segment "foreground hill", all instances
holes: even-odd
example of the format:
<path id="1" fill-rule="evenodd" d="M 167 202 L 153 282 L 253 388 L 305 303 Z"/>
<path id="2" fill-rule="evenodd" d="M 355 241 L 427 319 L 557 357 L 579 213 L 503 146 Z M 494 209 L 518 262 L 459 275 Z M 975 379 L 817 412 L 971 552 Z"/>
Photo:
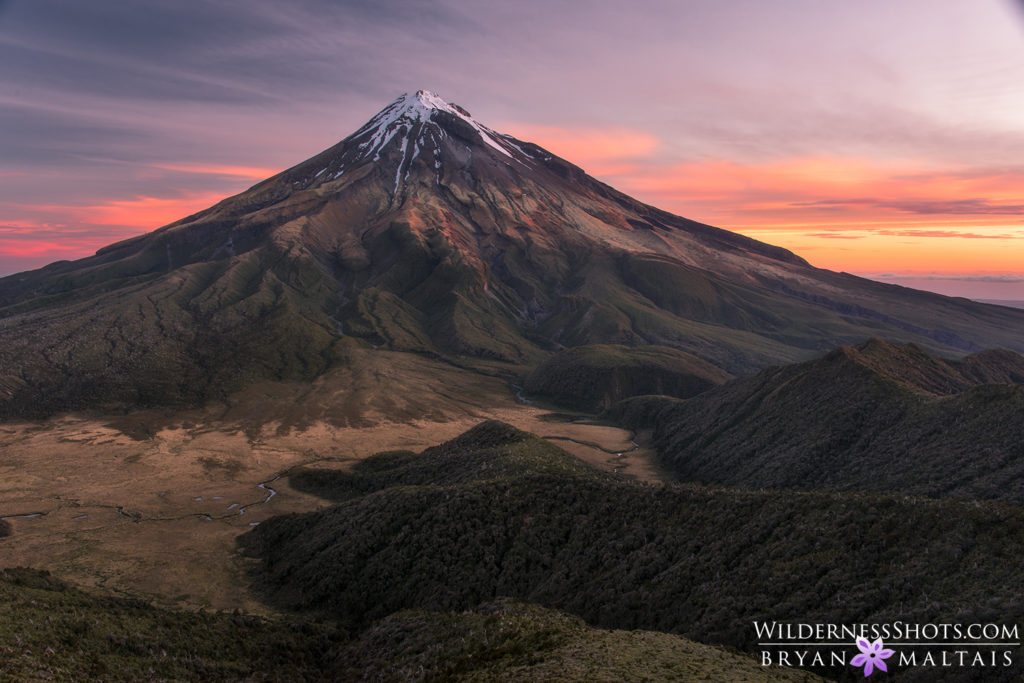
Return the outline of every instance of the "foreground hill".
<path id="1" fill-rule="evenodd" d="M 698 640 L 754 649 L 752 620 L 851 623 L 997 620 L 1014 624 L 1024 618 L 1024 604 L 1016 588 L 1024 579 L 1024 570 L 1013 558 L 1024 552 L 1024 509 L 1010 506 L 875 495 L 816 493 L 799 494 L 681 486 L 649 487 L 587 469 L 575 475 L 544 473 L 536 463 L 547 454 L 556 463 L 565 458 L 529 435 L 492 422 L 478 427 L 426 457 L 444 473 L 445 461 L 472 462 L 479 453 L 473 477 L 431 483 L 404 466 L 389 468 L 391 456 L 344 481 L 332 474 L 341 504 L 316 513 L 271 518 L 241 538 L 245 550 L 261 560 L 256 583 L 278 605 L 325 615 L 357 628 L 401 609 L 463 610 L 504 595 L 575 613 L 596 626 L 675 632 Z M 512 464 L 490 471 L 502 457 L 513 462 L 527 451 L 536 456 L 519 475 Z M 330 495 L 329 479 L 320 479 L 319 494 Z M 379 472 L 392 469 L 390 482 Z"/>
<path id="2" fill-rule="evenodd" d="M 201 613 L 160 609 L 140 600 L 84 592 L 43 572 L 21 569 L 0 569 L 0 602 L 5 606 L 0 616 L 0 680 L 115 681 L 168 680 L 238 681 L 243 680 L 297 681 L 322 679 L 333 667 L 331 652 L 345 641 L 344 632 L 330 624 L 299 620 L 271 620 L 241 615 Z"/>
<path id="3" fill-rule="evenodd" d="M 554 676 L 566 681 L 637 680 L 656 672 L 660 680 L 689 680 L 708 677 L 736 681 L 818 681 L 806 673 L 782 668 L 761 668 L 753 659 L 667 634 L 598 630 L 564 613 L 509 601 L 490 603 L 471 613 L 402 612 L 391 616 L 353 637 L 328 622 L 292 618 L 270 619 L 241 615 L 199 613 L 161 609 L 141 601 L 83 592 L 44 573 L 21 569 L 0 570 L 0 599 L 6 607 L 0 618 L 0 678 L 6 680 L 107 681 L 172 680 L 219 681 L 258 680 L 262 681 L 499 680 L 542 680 Z"/>
<path id="4" fill-rule="evenodd" d="M 811 673 L 780 667 L 763 667 L 753 658 L 665 633 L 598 629 L 588 626 L 580 619 L 564 613 L 504 599 L 477 606 L 472 612 L 446 613 L 419 611 L 401 611 L 376 623 L 340 653 L 339 661 L 347 662 L 338 672 L 343 680 L 604 681 L 676 681 L 713 680 L 754 683 L 761 681 L 822 681 Z"/>
<path id="5" fill-rule="evenodd" d="M 842 347 L 817 360 L 769 370 L 734 381 L 686 401 L 648 397 L 631 399 L 616 407 L 614 415 L 635 427 L 652 426 L 661 463 L 682 480 L 734 486 L 869 491 L 1024 502 L 1024 357 L 1008 351 L 986 351 L 955 361 L 935 357 L 912 345 L 894 345 L 875 339 L 856 347 Z"/>
<path id="6" fill-rule="evenodd" d="M 512 378 L 522 376 L 562 348 L 593 344 L 658 345 L 681 349 L 736 376 L 880 334 L 953 355 L 996 345 L 1024 352 L 1024 311 L 953 299 L 817 269 L 783 249 L 660 211 L 616 191 L 542 148 L 486 128 L 461 108 L 424 91 L 397 99 L 352 135 L 324 152 L 210 208 L 146 235 L 105 247 L 90 257 L 0 279 L 0 415 L 32 416 L 83 408 L 113 410 L 227 400 L 233 392 L 262 380 L 307 382 L 359 364 L 358 353 L 375 349 L 410 352 L 431 360 Z M 343 396 L 346 384 L 339 381 L 330 388 Z"/>

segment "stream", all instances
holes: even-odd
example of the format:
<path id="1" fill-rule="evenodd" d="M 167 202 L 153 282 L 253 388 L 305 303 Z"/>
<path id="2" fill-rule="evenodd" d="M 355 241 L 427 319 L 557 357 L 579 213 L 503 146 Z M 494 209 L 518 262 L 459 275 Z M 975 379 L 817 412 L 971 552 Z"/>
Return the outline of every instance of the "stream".
<path id="1" fill-rule="evenodd" d="M 44 517 L 67 507 L 78 508 L 89 508 L 112 509 L 116 510 L 119 516 L 126 517 L 137 523 L 143 521 L 176 521 L 193 517 L 211 521 L 228 519 L 236 516 L 234 512 L 217 516 L 213 516 L 207 513 L 194 513 L 173 517 L 143 517 L 141 513 L 126 511 L 124 506 L 97 504 L 93 505 L 80 503 L 76 500 L 62 501 L 60 505 L 50 510 L 14 514 L 0 515 L 0 520 L 23 518 L 35 518 Z M 228 506 L 228 510 L 237 509 L 237 515 L 243 515 L 248 508 L 268 503 L 278 492 L 269 486 L 292 470 L 294 467 L 277 474 L 271 479 L 257 484 L 257 488 L 262 489 L 266 494 L 264 499 L 242 505 L 234 503 Z M 88 514 L 81 514 L 72 518 L 78 520 L 88 519 Z M 196 501 L 201 501 L 203 497 L 192 498 Z M 252 522 L 249 526 L 255 526 L 260 522 Z M 222 496 L 215 496 L 219 500 Z"/>

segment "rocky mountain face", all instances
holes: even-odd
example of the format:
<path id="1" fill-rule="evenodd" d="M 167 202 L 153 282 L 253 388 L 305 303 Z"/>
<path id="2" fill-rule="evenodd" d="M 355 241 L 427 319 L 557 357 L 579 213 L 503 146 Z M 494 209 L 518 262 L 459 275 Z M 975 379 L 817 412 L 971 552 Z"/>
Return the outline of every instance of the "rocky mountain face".
<path id="1" fill-rule="evenodd" d="M 522 377 L 552 354 L 569 347 L 594 344 L 661 345 L 684 351 L 735 375 L 812 356 L 826 349 L 880 335 L 951 356 L 994 346 L 1024 351 L 1024 312 L 885 285 L 812 267 L 786 250 L 666 213 L 622 194 L 540 147 L 490 130 L 457 106 L 424 91 L 401 97 L 336 146 L 214 206 L 143 236 L 105 247 L 94 256 L 0 279 L 0 415 L 35 415 L 80 408 L 125 409 L 142 406 L 192 404 L 222 398 L 256 380 L 312 380 L 374 349 L 415 353 L 421 357 L 501 376 Z"/>

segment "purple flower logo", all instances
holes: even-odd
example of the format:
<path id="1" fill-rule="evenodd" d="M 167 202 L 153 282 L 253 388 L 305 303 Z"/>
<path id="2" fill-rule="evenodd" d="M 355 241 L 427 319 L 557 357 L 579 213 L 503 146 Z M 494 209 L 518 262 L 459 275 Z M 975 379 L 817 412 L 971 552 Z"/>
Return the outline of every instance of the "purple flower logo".
<path id="1" fill-rule="evenodd" d="M 863 638 L 858 638 L 856 643 L 860 653 L 851 660 L 851 665 L 857 667 L 864 666 L 864 677 L 870 676 L 876 667 L 882 671 L 887 672 L 887 666 L 884 660 L 892 656 L 895 652 L 890 649 L 883 649 L 883 644 L 881 639 L 877 639 L 872 643 Z"/>

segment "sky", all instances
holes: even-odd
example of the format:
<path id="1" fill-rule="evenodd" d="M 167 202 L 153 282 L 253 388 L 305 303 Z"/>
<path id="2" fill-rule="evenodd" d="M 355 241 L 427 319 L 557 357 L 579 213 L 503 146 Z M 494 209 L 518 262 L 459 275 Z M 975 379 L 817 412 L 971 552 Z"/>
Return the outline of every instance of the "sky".
<path id="1" fill-rule="evenodd" d="M 619 189 L 660 208 L 794 250 L 817 266 L 960 296 L 1024 301 L 1024 3 L 1016 0 L 610 0 L 362 0 L 0 0 L 0 275 L 89 255 L 106 244 L 159 227 L 214 203 L 337 143 L 402 93 L 427 88 L 463 106 L 488 127 L 540 144 Z"/>

